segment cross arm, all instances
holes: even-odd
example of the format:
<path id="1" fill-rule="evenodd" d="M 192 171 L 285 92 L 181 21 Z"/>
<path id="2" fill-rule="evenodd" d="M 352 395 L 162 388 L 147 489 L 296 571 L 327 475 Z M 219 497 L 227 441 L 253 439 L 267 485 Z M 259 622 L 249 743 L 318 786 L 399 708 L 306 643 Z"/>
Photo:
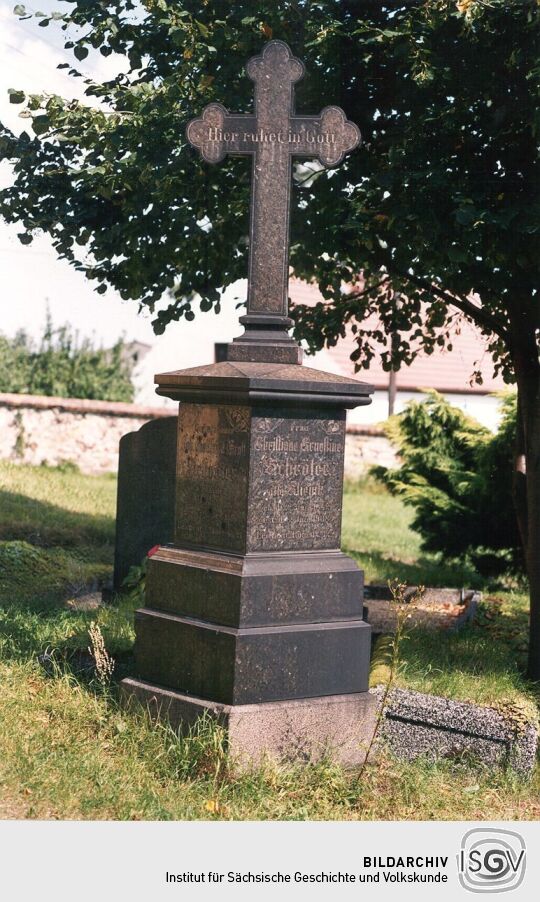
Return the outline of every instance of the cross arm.
<path id="1" fill-rule="evenodd" d="M 346 154 L 360 143 L 360 132 L 355 124 L 347 120 L 344 113 L 339 107 L 331 106 L 325 108 L 319 116 L 291 116 L 286 127 L 263 128 L 258 125 L 257 117 L 253 114 L 230 114 L 222 104 L 212 103 L 205 108 L 202 117 L 192 120 L 187 126 L 187 137 L 191 144 L 199 149 L 204 160 L 211 163 L 219 162 L 228 154 L 254 154 L 258 149 L 275 147 L 292 155 L 315 157 L 325 166 L 330 167 L 338 165 Z"/>
<path id="2" fill-rule="evenodd" d="M 360 143 L 361 137 L 358 127 L 353 123 L 347 120 L 343 111 L 339 107 L 329 106 L 322 110 L 320 116 L 292 116 L 290 120 L 289 140 L 289 149 L 293 155 L 317 157 L 323 166 L 330 167 L 337 166 L 346 154 Z"/>
<path id="3" fill-rule="evenodd" d="M 256 134 L 257 123 L 254 114 L 231 114 L 221 103 L 211 103 L 205 108 L 201 117 L 193 120 L 187 125 L 187 136 L 190 143 L 200 150 L 201 155 L 204 160 L 211 163 L 218 163 L 228 154 L 253 154 L 258 146 L 252 139 L 252 135 Z"/>

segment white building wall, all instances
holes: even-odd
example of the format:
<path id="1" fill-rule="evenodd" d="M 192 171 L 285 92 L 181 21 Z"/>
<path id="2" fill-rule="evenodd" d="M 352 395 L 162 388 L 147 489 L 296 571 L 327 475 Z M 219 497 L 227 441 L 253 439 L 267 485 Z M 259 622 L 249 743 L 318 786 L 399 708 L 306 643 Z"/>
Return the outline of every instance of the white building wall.
<path id="1" fill-rule="evenodd" d="M 219 315 L 198 312 L 193 322 L 182 321 L 169 324 L 164 335 L 156 337 L 151 349 L 138 366 L 135 374 L 136 394 L 134 401 L 138 404 L 176 408 L 175 402 L 155 395 L 154 374 L 210 364 L 214 362 L 215 343 L 227 343 L 244 330 L 237 320 L 243 311 L 236 306 L 246 293 L 248 283 L 244 280 L 230 287 L 223 295 L 222 309 Z M 453 393 L 445 395 L 451 402 L 489 428 L 496 430 L 499 420 L 499 400 L 493 396 L 466 393 L 460 394 Z M 371 404 L 348 412 L 348 423 L 355 425 L 372 425 L 384 421 L 388 415 L 388 395 L 386 390 L 376 390 Z M 314 355 L 304 357 L 305 366 L 336 374 L 343 375 L 343 371 L 337 364 L 327 348 Z M 395 413 L 399 413 L 410 399 L 422 400 L 423 392 L 397 391 Z M 369 371 L 360 371 L 355 378 L 369 383 Z"/>
<path id="2" fill-rule="evenodd" d="M 446 393 L 445 397 L 453 405 L 460 408 L 465 413 L 493 431 L 497 430 L 500 420 L 500 400 L 495 396 L 489 395 Z M 384 390 L 376 390 L 372 397 L 372 404 L 366 407 L 361 407 L 348 412 L 347 423 L 357 425 L 371 425 L 383 422 L 388 416 L 388 392 Z M 394 412 L 399 414 L 410 400 L 421 401 L 425 399 L 425 393 L 420 391 L 397 391 Z"/>

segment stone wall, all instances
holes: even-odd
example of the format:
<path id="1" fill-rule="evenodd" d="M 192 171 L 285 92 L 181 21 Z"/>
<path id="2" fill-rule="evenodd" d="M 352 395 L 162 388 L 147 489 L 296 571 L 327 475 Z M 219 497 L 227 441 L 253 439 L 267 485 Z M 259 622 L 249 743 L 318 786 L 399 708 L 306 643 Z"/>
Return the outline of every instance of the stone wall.
<path id="1" fill-rule="evenodd" d="M 170 415 L 171 411 L 163 408 L 149 408 L 125 403 L 58 398 L 0 393 L 0 457 L 22 463 L 56 465 L 65 461 L 74 461 L 84 473 L 97 474 L 116 471 L 118 464 L 118 448 L 120 439 L 124 434 L 138 429 L 148 420 Z"/>
<path id="2" fill-rule="evenodd" d="M 76 463 L 83 473 L 97 474 L 116 471 L 118 464 L 118 446 L 121 436 L 138 429 L 149 420 L 169 416 L 175 411 L 170 408 L 155 408 L 116 402 L 94 401 L 0 393 L 0 458 L 22 463 L 57 465 L 68 460 Z M 380 428 L 369 426 L 352 426 L 347 430 L 345 464 L 345 473 L 348 478 L 357 478 L 372 464 L 394 466 L 397 461 L 394 451 Z"/>
<path id="3" fill-rule="evenodd" d="M 383 429 L 378 426 L 369 426 L 351 425 L 347 429 L 345 452 L 345 477 L 352 479 L 357 478 L 365 473 L 370 466 L 377 465 L 388 467 L 394 467 L 399 466 L 399 459 L 392 445 L 384 433 Z"/>

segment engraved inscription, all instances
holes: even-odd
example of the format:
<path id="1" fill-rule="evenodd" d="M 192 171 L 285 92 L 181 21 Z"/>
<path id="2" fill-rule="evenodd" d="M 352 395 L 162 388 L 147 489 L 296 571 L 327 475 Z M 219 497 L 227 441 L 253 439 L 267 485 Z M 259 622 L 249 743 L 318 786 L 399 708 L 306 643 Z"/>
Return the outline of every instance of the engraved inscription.
<path id="1" fill-rule="evenodd" d="M 186 543 L 233 551 L 244 551 L 245 544 L 249 457 L 250 410 L 246 407 L 222 405 L 196 405 L 187 403 L 180 406 L 179 423 L 177 473 L 177 493 L 175 542 L 181 545 Z"/>
<path id="2" fill-rule="evenodd" d="M 328 548 L 338 548 L 340 544 L 342 481 L 345 426 L 344 414 L 323 415 L 311 411 L 303 416 L 253 418 L 251 439 L 252 469 L 249 500 L 248 550 L 301 550 Z"/>
<path id="3" fill-rule="evenodd" d="M 245 71 L 255 85 L 254 113 L 245 114 L 231 113 L 222 104 L 214 102 L 206 106 L 201 116 L 188 123 L 187 134 L 189 142 L 200 150 L 203 160 L 216 164 L 228 154 L 250 155 L 254 158 L 250 226 L 247 314 L 253 316 L 269 314 L 286 317 L 288 310 L 288 259 L 289 213 L 291 182 L 291 162 L 293 155 L 317 158 L 326 167 L 336 167 L 348 152 L 358 145 L 361 137 L 357 126 L 347 120 L 344 111 L 334 106 L 325 107 L 317 116 L 297 115 L 294 108 L 294 86 L 304 75 L 304 65 L 293 56 L 288 46 L 280 40 L 272 40 L 264 47 L 262 54 L 249 60 Z"/>
<path id="4" fill-rule="evenodd" d="M 297 131 L 287 130 L 278 132 L 261 129 L 254 132 L 243 131 L 239 132 L 224 130 L 216 126 L 209 126 L 204 142 L 233 143 L 241 141 L 245 145 L 253 144 L 274 143 L 293 145 L 316 144 L 335 144 L 337 136 L 334 132 L 324 132 L 308 129 Z"/>

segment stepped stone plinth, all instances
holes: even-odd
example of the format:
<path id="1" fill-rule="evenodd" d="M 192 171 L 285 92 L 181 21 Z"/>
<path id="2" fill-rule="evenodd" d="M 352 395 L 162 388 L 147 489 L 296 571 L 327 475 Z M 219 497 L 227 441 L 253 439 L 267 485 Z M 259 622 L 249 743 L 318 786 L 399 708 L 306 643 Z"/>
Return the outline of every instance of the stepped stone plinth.
<path id="1" fill-rule="evenodd" d="M 346 410 L 370 403 L 371 385 L 301 366 L 302 350 L 288 334 L 288 230 L 292 156 L 317 157 L 326 166 L 335 166 L 359 141 L 359 131 L 337 107 L 327 107 L 317 116 L 299 116 L 294 113 L 293 84 L 303 75 L 303 66 L 281 41 L 272 41 L 246 66 L 255 85 L 255 114 L 230 114 L 221 104 L 211 104 L 187 127 L 188 138 L 207 162 L 218 162 L 227 153 L 252 156 L 253 172 L 247 314 L 241 318 L 245 333 L 230 343 L 226 362 L 156 376 L 158 394 L 179 400 L 174 540 L 149 558 L 145 607 L 136 612 L 135 677 L 124 681 L 124 694 L 148 704 L 153 711 L 185 729 L 205 710 L 226 726 L 232 754 L 251 762 L 262 756 L 316 758 L 331 749 L 344 764 L 362 761 L 374 727 L 375 701 L 368 693 L 371 629 L 363 619 L 363 576 L 355 562 L 340 551 Z"/>

